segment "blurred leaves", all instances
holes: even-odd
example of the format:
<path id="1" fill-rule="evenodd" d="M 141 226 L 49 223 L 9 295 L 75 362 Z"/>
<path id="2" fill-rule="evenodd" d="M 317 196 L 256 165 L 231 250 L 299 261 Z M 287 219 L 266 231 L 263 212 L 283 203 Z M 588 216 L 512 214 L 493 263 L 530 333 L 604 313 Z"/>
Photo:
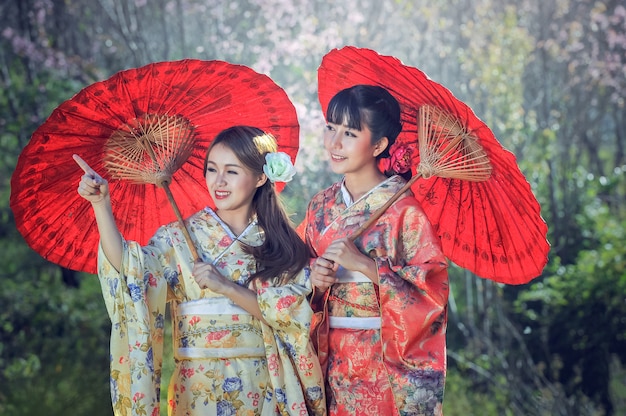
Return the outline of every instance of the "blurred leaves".
<path id="1" fill-rule="evenodd" d="M 108 390 L 108 335 L 110 331 L 110 323 L 104 308 L 97 278 L 91 275 L 82 281 L 78 289 L 69 288 L 62 283 L 60 270 L 40 262 L 37 266 L 24 268 L 10 277 L 3 275 L 3 286 L 0 292 L 0 323 L 0 383 L 3 387 L 0 393 L 0 414 L 39 414 L 43 408 L 50 415 L 81 414 L 110 414 L 110 398 Z"/>

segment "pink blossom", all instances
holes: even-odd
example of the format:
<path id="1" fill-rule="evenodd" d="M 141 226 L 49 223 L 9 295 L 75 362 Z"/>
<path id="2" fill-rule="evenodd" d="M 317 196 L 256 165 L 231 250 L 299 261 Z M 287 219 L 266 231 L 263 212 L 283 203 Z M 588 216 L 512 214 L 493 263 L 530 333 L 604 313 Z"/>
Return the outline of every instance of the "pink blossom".
<path id="1" fill-rule="evenodd" d="M 297 299 L 295 295 L 291 295 L 282 298 L 278 300 L 277 305 L 277 309 L 280 310 L 287 308 L 293 304 L 296 300 Z"/>
<path id="2" fill-rule="evenodd" d="M 216 341 L 221 339 L 229 333 L 229 331 L 227 330 L 222 330 L 220 331 L 212 332 L 207 335 L 206 338 L 207 342 L 209 342 Z"/>
<path id="3" fill-rule="evenodd" d="M 155 287 L 157 286 L 157 282 L 155 277 L 151 272 L 148 277 L 148 282 L 150 286 Z"/>
<path id="4" fill-rule="evenodd" d="M 397 173 L 404 173 L 410 170 L 413 148 L 401 144 L 399 145 L 396 143 L 390 150 L 391 155 L 390 160 L 391 169 Z"/>

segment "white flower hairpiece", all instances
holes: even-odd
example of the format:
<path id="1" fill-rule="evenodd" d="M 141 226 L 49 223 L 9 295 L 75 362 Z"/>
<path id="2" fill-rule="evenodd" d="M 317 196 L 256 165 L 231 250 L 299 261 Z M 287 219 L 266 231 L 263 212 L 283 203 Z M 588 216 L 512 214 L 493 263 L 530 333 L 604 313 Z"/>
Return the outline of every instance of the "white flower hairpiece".
<path id="1" fill-rule="evenodd" d="M 265 157 L 266 162 L 263 167 L 263 170 L 267 177 L 272 183 L 279 182 L 290 182 L 296 172 L 296 170 L 290 159 L 289 155 L 283 152 L 272 152 L 266 154 Z"/>

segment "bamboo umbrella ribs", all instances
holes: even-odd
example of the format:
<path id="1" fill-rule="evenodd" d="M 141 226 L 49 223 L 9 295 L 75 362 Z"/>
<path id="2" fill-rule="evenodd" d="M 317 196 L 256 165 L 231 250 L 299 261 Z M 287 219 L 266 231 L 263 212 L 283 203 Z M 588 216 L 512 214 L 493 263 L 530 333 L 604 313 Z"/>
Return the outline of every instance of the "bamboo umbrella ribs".
<path id="1" fill-rule="evenodd" d="M 214 137 L 225 128 L 243 124 L 257 127 L 275 136 L 279 149 L 295 161 L 299 146 L 299 126 L 295 108 L 284 90 L 268 77 L 246 66 L 215 60 L 185 60 L 158 62 L 118 72 L 109 78 L 87 86 L 70 99 L 60 104 L 35 132 L 21 154 L 11 180 L 10 203 L 18 229 L 30 246 L 47 260 L 73 270 L 96 273 L 99 236 L 90 204 L 73 191 L 81 174 L 79 166 L 71 161 L 75 153 L 109 182 L 113 214 L 123 237 L 145 246 L 160 226 L 175 223 L 208 206 L 215 207 L 207 188 L 203 167 L 206 151 Z M 181 226 L 180 239 L 185 238 L 194 257 L 201 248 L 193 246 L 186 228 Z"/>
<path id="2" fill-rule="evenodd" d="M 411 170 L 412 178 L 396 198 L 410 189 L 440 237 L 444 253 L 451 261 L 481 277 L 508 284 L 524 284 L 541 274 L 546 264 L 550 246 L 546 238 L 547 226 L 540 214 L 540 207 L 526 179 L 519 169 L 514 155 L 501 145 L 487 125 L 476 116 L 471 108 L 454 96 L 447 88 L 431 79 L 419 69 L 404 64 L 395 57 L 381 55 L 372 50 L 347 46 L 340 49 L 334 49 L 324 56 L 318 71 L 318 97 L 324 113 L 333 96 L 339 91 L 359 84 L 376 85 L 386 88 L 400 103 L 403 128 L 390 150 L 393 156 L 396 150 L 404 148 L 405 152 L 400 152 Z M 362 228 L 370 226 L 394 201 L 390 202 Z"/>
<path id="3" fill-rule="evenodd" d="M 175 214 L 194 259 L 199 260 L 199 256 L 169 185 L 175 172 L 185 163 L 193 151 L 195 142 L 194 129 L 190 122 L 181 116 L 158 115 L 147 115 L 114 132 L 104 145 L 104 166 L 112 178 L 129 181 L 138 184 L 152 184 L 163 188 Z"/>
<path id="4" fill-rule="evenodd" d="M 419 109 L 418 137 L 420 160 L 417 170 L 420 175 L 415 175 L 412 179 L 413 183 L 421 174 L 426 179 L 434 175 L 444 178 L 453 178 L 477 182 L 487 180 L 491 176 L 492 168 L 488 157 L 482 146 L 478 143 L 478 139 L 464 128 L 460 121 L 450 114 L 443 110 L 431 105 L 423 105 Z"/>
<path id="5" fill-rule="evenodd" d="M 420 160 L 416 174 L 376 212 L 372 214 L 368 220 L 360 226 L 350 238 L 354 242 L 364 231 L 377 221 L 380 217 L 401 195 L 410 190 L 414 183 L 421 177 L 427 179 L 434 176 L 477 182 L 488 180 L 491 175 L 492 168 L 487 155 L 475 136 L 468 132 L 459 121 L 445 111 L 430 105 L 423 105 L 419 110 L 418 136 Z"/>

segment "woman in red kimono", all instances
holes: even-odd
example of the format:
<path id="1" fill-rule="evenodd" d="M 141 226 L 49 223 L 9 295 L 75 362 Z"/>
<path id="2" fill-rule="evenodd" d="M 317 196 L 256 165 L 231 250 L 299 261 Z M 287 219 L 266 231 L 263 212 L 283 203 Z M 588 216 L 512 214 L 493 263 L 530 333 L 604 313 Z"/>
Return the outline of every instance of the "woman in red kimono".
<path id="1" fill-rule="evenodd" d="M 447 264 L 438 238 L 418 202 L 410 193 L 403 195 L 369 228 L 353 242 L 348 238 L 405 183 L 405 179 L 391 172 L 389 177 L 378 169 L 379 159 L 389 157 L 389 149 L 401 130 L 400 105 L 386 89 L 376 86 L 358 85 L 338 92 L 328 104 L 324 142 L 333 172 L 343 175 L 343 179 L 317 194 L 310 203 L 304 221 L 299 230 L 316 256 L 311 263 L 311 278 L 315 291 L 311 302 L 316 312 L 314 336 L 320 360 L 326 373 L 326 389 L 329 413 L 333 415 L 441 415 L 446 366 L 446 332 L 448 292 Z"/>

